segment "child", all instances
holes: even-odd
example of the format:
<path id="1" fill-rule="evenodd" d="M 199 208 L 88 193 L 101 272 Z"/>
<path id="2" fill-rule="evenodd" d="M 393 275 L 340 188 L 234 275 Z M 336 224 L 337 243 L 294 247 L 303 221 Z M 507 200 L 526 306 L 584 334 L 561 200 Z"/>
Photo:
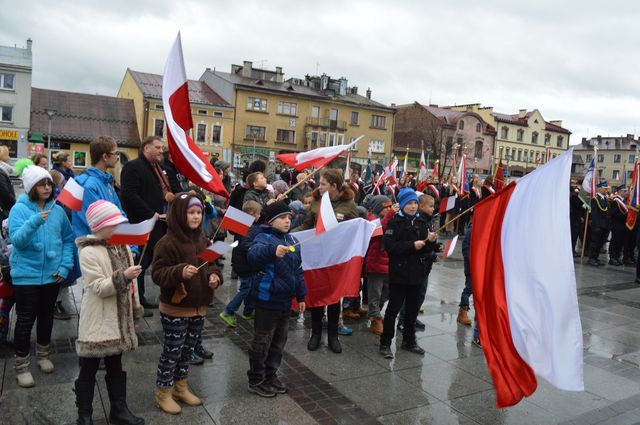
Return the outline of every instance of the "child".
<path id="1" fill-rule="evenodd" d="M 125 245 L 107 245 L 107 241 L 112 235 L 118 224 L 128 221 L 116 205 L 104 200 L 97 200 L 86 209 L 86 220 L 93 234 L 76 240 L 79 251 L 80 268 L 82 272 L 84 288 L 79 320 L 78 338 L 76 342 L 76 350 L 79 357 L 80 369 L 78 378 L 75 382 L 76 404 L 78 408 L 78 423 L 91 424 L 96 372 L 102 358 L 106 369 L 105 380 L 111 405 L 109 419 L 111 423 L 143 425 L 145 420 L 135 416 L 129 411 L 126 400 L 126 374 L 122 369 L 122 353 L 137 348 L 138 342 L 134 327 L 133 316 L 142 317 L 144 312 L 137 299 L 138 295 L 135 280 L 141 271 L 141 267 L 134 265 L 131 249 Z"/>
<path id="2" fill-rule="evenodd" d="M 49 346 L 53 323 L 53 312 L 59 288 L 73 267 L 74 259 L 73 234 L 67 217 L 63 209 L 55 203 L 53 196 L 53 182 L 49 173 L 43 168 L 33 165 L 23 170 L 22 177 L 25 193 L 21 195 L 9 215 L 10 238 L 12 242 L 12 252 L 10 258 L 11 274 L 16 303 L 17 320 L 14 339 L 15 351 L 15 369 L 18 385 L 22 387 L 33 387 L 35 383 L 29 370 L 30 364 L 29 352 L 32 327 L 37 318 L 37 339 L 36 350 L 38 367 L 45 373 L 52 373 L 55 367 L 49 358 Z"/>
<path id="3" fill-rule="evenodd" d="M 402 348 L 409 351 L 423 356 L 425 351 L 418 346 L 415 335 L 415 322 L 419 309 L 419 296 L 422 284 L 428 275 L 437 236 L 434 232 L 429 231 L 428 223 L 418 210 L 418 197 L 414 190 L 409 188 L 402 188 L 397 195 L 398 202 L 401 210 L 390 220 L 383 236 L 383 243 L 389 258 L 389 301 L 385 315 L 383 333 L 380 339 L 380 353 L 386 358 L 394 358 L 390 346 L 395 333 L 395 320 L 401 306 L 405 302 L 406 310 Z"/>
<path id="4" fill-rule="evenodd" d="M 250 289 L 251 282 L 250 278 L 252 274 L 256 272 L 247 259 L 247 253 L 251 242 L 258 231 L 259 227 L 255 221 L 245 237 L 240 237 L 239 244 L 232 252 L 232 268 L 240 278 L 240 286 L 238 292 L 218 316 L 230 327 L 236 327 L 237 325 L 235 314 L 243 301 L 245 304 L 242 316 L 246 321 L 254 318 L 254 309 L 248 306 L 245 301 Z M 246 201 L 242 207 L 242 211 L 253 216 L 257 219 L 261 216 L 262 208 L 256 201 Z"/>
<path id="5" fill-rule="evenodd" d="M 250 366 L 248 373 L 249 382 L 248 391 L 263 397 L 273 397 L 277 394 L 287 393 L 287 386 L 279 380 L 277 376 L 287 338 L 290 314 L 290 308 L 293 298 L 297 299 L 299 312 L 304 314 L 306 290 L 301 262 L 299 246 L 290 251 L 290 246 L 296 244 L 297 240 L 288 234 L 291 223 L 291 211 L 284 202 L 276 202 L 262 210 L 267 224 L 260 226 L 256 236 L 248 251 L 249 263 L 254 264 L 260 271 L 252 276 L 249 303 L 255 307 L 254 338 L 249 350 Z"/>
<path id="6" fill-rule="evenodd" d="M 247 184 L 250 188 L 244 196 L 243 205 L 248 201 L 254 201 L 261 205 L 262 209 L 274 202 L 275 194 L 267 189 L 267 180 L 265 176 L 262 172 L 256 172 L 251 174 L 247 178 Z"/>
<path id="7" fill-rule="evenodd" d="M 216 266 L 211 264 L 198 269 L 204 262 L 196 255 L 206 249 L 208 242 L 204 235 L 202 225 L 204 208 L 201 200 L 194 192 L 177 194 L 171 205 L 167 220 L 168 231 L 155 246 L 152 271 L 153 281 L 160 286 L 160 315 L 164 334 L 163 349 L 158 365 L 156 385 L 157 387 L 155 405 L 166 413 L 177 414 L 182 410 L 174 399 L 182 401 L 191 406 L 197 406 L 202 404 L 201 400 L 190 391 L 187 382 L 188 371 L 192 353 L 199 334 L 202 330 L 206 311 L 206 306 L 212 302 L 214 291 L 222 282 L 222 274 Z"/>

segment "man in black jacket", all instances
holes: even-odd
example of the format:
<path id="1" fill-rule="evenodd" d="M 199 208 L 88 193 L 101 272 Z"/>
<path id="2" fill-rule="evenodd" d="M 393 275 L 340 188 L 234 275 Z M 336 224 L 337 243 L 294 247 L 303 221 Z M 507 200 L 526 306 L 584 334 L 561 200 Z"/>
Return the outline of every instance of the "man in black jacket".
<path id="1" fill-rule="evenodd" d="M 10 210 L 16 202 L 14 189 L 9 176 L 4 170 L 0 169 L 0 222 L 8 217 Z"/>
<path id="2" fill-rule="evenodd" d="M 144 275 L 152 261 L 154 244 L 166 233 L 166 224 L 167 194 L 171 192 L 169 181 L 164 171 L 160 165 L 163 159 L 162 139 L 153 135 L 145 139 L 141 145 L 139 157 L 125 164 L 121 174 L 121 190 L 122 204 L 130 223 L 138 223 L 151 218 L 155 216 L 158 220 L 152 232 L 143 257 L 140 262 L 143 270 L 138 277 L 138 288 L 141 305 L 146 308 L 157 308 L 158 304 L 145 299 Z M 141 254 L 145 247 L 140 247 Z"/>
<path id="3" fill-rule="evenodd" d="M 609 231 L 609 224 L 608 213 L 609 205 L 605 195 L 609 186 L 605 180 L 597 185 L 597 193 L 591 200 L 591 224 L 589 250 L 590 251 L 588 264 L 597 267 L 604 264 L 598 260 L 600 251 L 605 243 L 607 239 Z"/>

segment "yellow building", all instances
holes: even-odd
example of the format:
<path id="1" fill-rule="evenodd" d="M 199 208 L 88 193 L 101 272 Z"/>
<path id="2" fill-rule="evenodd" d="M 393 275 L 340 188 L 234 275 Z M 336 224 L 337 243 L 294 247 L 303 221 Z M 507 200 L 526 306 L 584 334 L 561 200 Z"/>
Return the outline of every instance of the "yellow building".
<path id="1" fill-rule="evenodd" d="M 189 80 L 188 87 L 194 127 L 191 132 L 191 136 L 206 156 L 217 155 L 222 159 L 231 162 L 231 146 L 233 138 L 233 119 L 234 111 L 233 107 L 202 81 Z M 138 130 L 141 140 L 150 135 L 154 135 L 166 138 L 166 130 L 162 102 L 162 75 L 145 73 L 127 69 L 118 92 L 118 97 L 133 100 L 138 126 Z"/>
<path id="2" fill-rule="evenodd" d="M 545 121 L 541 113 L 536 109 L 529 111 L 522 109 L 516 114 L 505 114 L 494 112 L 492 107 L 482 107 L 478 104 L 467 105 L 451 106 L 446 108 L 461 111 L 471 111 L 479 114 L 486 121 L 495 128 L 497 132 L 494 149 L 495 163 L 500 154 L 509 176 L 519 177 L 533 170 L 540 164 L 545 162 L 547 146 L 550 150 L 551 159 L 568 150 L 571 132 L 562 126 L 562 120 Z"/>
<path id="3" fill-rule="evenodd" d="M 285 81 L 280 66 L 274 71 L 253 68 L 251 62 L 245 61 L 242 66 L 232 65 L 230 73 L 207 69 L 200 79 L 218 93 L 229 103 L 235 106 L 235 114 L 232 145 L 234 153 L 234 167 L 241 167 L 255 157 L 274 163 L 278 153 L 305 151 L 324 146 L 331 146 L 348 143 L 360 135 L 365 135 L 352 154 L 353 162 L 366 165 L 368 150 L 372 151 L 372 161 L 380 164 L 386 161 L 391 155 L 395 109 L 371 100 L 371 91 L 367 90 L 366 96 L 359 95 L 356 87 L 348 87 L 346 78 L 335 80 L 326 75 L 315 77 L 307 76 L 303 79 L 292 78 Z"/>

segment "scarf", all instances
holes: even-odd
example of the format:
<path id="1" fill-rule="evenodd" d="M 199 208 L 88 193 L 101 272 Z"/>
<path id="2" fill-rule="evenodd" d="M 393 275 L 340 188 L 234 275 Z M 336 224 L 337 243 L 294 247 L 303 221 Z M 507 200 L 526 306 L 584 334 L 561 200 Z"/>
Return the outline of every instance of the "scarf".
<path id="1" fill-rule="evenodd" d="M 171 191 L 168 179 L 158 162 L 152 162 L 151 165 L 158 179 L 162 189 L 163 195 L 165 195 Z"/>

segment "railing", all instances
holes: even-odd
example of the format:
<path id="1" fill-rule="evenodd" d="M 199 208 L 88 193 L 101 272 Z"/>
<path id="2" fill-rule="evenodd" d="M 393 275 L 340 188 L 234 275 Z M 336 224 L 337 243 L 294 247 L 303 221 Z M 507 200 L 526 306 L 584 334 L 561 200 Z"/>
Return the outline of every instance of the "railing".
<path id="1" fill-rule="evenodd" d="M 307 117 L 306 121 L 306 125 L 318 127 L 328 128 L 331 130 L 347 130 L 347 122 L 338 120 L 331 120 L 328 118 L 323 118 Z"/>

